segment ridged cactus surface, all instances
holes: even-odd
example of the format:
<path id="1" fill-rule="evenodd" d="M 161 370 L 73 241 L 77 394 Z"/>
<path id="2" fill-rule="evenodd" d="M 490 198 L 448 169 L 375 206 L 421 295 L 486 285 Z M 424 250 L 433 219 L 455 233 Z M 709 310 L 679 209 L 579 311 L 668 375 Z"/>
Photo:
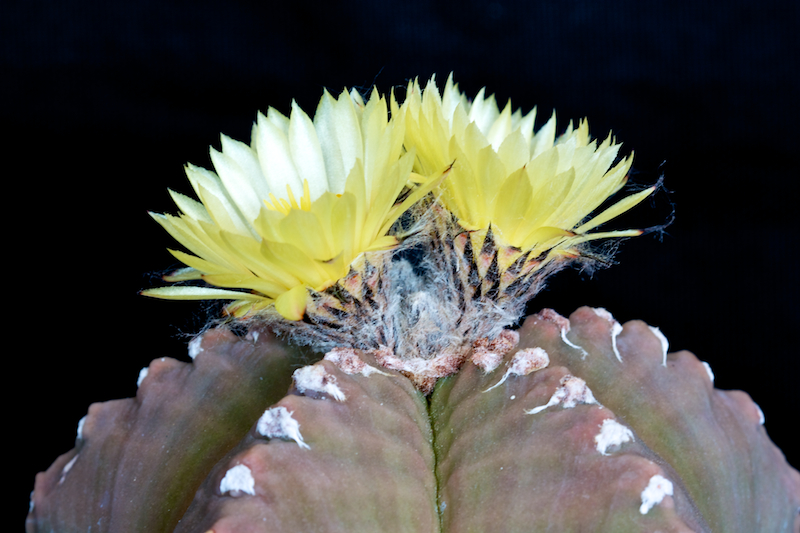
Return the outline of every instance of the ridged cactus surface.
<path id="1" fill-rule="evenodd" d="M 26 531 L 197 531 L 416 532 L 643 531 L 800 532 L 800 477 L 766 436 L 757 407 L 744 392 L 715 390 L 711 371 L 689 352 L 667 353 L 666 339 L 655 329 L 636 321 L 621 326 L 604 310 L 580 308 L 567 319 L 547 310 L 528 318 L 520 330 L 477 342 L 460 371 L 440 380 L 427 398 L 403 374 L 381 367 L 375 354 L 352 349 L 334 350 L 313 365 L 260 329 L 240 339 L 223 329 L 211 330 L 193 343 L 193 363 L 154 360 L 135 398 L 91 406 L 75 448 L 37 477 Z"/>
<path id="2" fill-rule="evenodd" d="M 281 397 L 291 382 L 289 368 L 303 357 L 296 349 L 289 348 L 264 333 L 256 343 L 257 333 L 241 340 L 224 328 L 208 332 L 189 346 L 195 361 L 189 364 L 168 358 L 156 358 L 142 374 L 136 398 L 93 404 L 79 426 L 75 448 L 58 458 L 46 472 L 37 475 L 27 531 L 171 531 L 192 500 L 194 490 L 205 478 L 210 468 L 238 443 L 261 412 Z"/>
<path id="3" fill-rule="evenodd" d="M 393 373 L 349 375 L 330 361 L 324 360 L 309 368 L 321 380 L 303 394 L 291 393 L 265 413 L 263 419 L 274 419 L 270 430 L 264 430 L 265 424 L 256 424 L 239 445 L 222 461 L 213 468 L 176 531 L 329 531 L 344 532 L 389 530 L 399 532 L 436 531 L 438 522 L 435 509 L 436 491 L 432 437 L 424 399 L 406 378 Z M 252 490 L 245 488 L 223 490 L 225 477 L 232 477 L 233 468 L 240 468 L 246 482 L 253 481 Z"/>

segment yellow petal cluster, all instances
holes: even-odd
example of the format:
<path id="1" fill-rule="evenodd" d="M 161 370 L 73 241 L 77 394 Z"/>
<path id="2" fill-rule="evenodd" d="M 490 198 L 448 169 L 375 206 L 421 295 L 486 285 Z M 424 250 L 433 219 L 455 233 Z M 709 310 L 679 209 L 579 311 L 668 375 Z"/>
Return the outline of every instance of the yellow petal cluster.
<path id="1" fill-rule="evenodd" d="M 180 285 L 144 290 L 143 295 L 174 299 L 231 299 L 228 312 L 236 317 L 250 316 L 272 305 L 285 319 L 300 320 L 305 310 L 309 289 L 323 290 L 348 274 L 349 265 L 365 252 L 395 247 L 397 239 L 387 233 L 394 220 L 432 187 L 418 187 L 399 204 L 398 199 L 405 187 L 413 188 L 415 180 L 410 174 L 414 155 L 403 150 L 404 126 L 402 117 L 389 120 L 386 100 L 374 91 L 366 104 L 357 92 L 343 92 L 337 99 L 325 92 L 312 119 L 294 103 L 289 118 L 272 108 L 265 115 L 260 113 L 253 127 L 250 146 L 222 135 L 221 151 L 210 150 L 215 172 L 187 164 L 186 173 L 200 202 L 170 190 L 181 215 L 151 214 L 189 253 L 176 250 L 169 251 L 188 267 L 164 278 L 168 281 L 202 280 L 216 287 Z"/>
<path id="2" fill-rule="evenodd" d="M 620 147 L 610 136 L 599 144 L 590 138 L 586 120 L 574 129 L 571 123 L 564 135 L 556 137 L 555 114 L 534 134 L 535 109 L 524 115 L 518 110 L 512 112 L 510 101 L 501 111 L 493 96 L 486 97 L 483 88 L 472 101 L 459 91 L 450 76 L 441 95 L 433 78 L 423 90 L 418 81 L 411 82 L 403 105 L 392 102 L 393 116 L 402 115 L 406 122 L 405 146 L 416 150 L 414 171 L 424 175 L 431 175 L 453 165 L 448 178 L 439 185 L 440 202 L 457 217 L 459 225 L 469 231 L 475 248 L 479 250 L 490 227 L 496 244 L 521 252 L 502 254 L 504 269 L 522 253 L 531 257 L 573 255 L 576 245 L 592 239 L 639 235 L 639 230 L 587 233 L 592 229 L 628 210 L 653 192 L 653 188 L 628 196 L 591 218 L 586 218 L 625 184 L 632 161 L 632 155 L 614 164 Z"/>
<path id="3" fill-rule="evenodd" d="M 186 173 L 198 200 L 170 191 L 181 214 L 151 214 L 187 251 L 169 250 L 186 267 L 164 278 L 170 282 L 206 282 L 202 285 L 180 284 L 143 291 L 144 295 L 172 299 L 232 299 L 226 309 L 233 317 L 251 317 L 273 308 L 288 320 L 300 320 L 307 311 L 333 323 L 337 319 L 324 313 L 354 316 L 383 306 L 350 304 L 362 291 L 380 299 L 380 287 L 373 274 L 358 275 L 366 254 L 392 249 L 400 243 L 389 231 L 395 221 L 431 191 L 438 200 L 428 221 L 446 226 L 449 237 L 429 253 L 445 255 L 454 249 L 475 263 L 481 279 L 477 286 L 467 272 L 462 285 L 479 297 L 501 294 L 520 301 L 535 293 L 535 279 L 555 270 L 547 263 L 580 255 L 579 245 L 593 239 L 639 235 L 639 230 L 592 232 L 598 226 L 627 211 L 653 192 L 652 188 L 628 196 L 594 215 L 595 211 L 625 184 L 633 156 L 617 161 L 620 146 L 610 136 L 601 142 L 591 139 L 586 121 L 556 137 L 555 115 L 534 133 L 535 109 L 524 115 L 507 104 L 502 110 L 482 90 L 470 101 L 449 78 L 441 94 L 433 78 L 423 90 L 418 81 L 409 84 L 405 102 L 388 101 L 374 90 L 366 102 L 356 91 L 342 92 L 337 99 L 325 91 L 312 119 L 295 102 L 288 117 L 273 109 L 257 116 L 249 145 L 222 135 L 221 150 L 210 150 L 214 171 L 187 164 Z M 511 291 L 522 278 L 531 281 L 517 292 Z M 493 296 L 493 303 L 505 305 L 501 297 Z M 321 297 L 309 302 L 309 291 Z M 365 314 L 362 323 L 376 322 Z M 479 254 L 466 253 L 468 244 Z"/>

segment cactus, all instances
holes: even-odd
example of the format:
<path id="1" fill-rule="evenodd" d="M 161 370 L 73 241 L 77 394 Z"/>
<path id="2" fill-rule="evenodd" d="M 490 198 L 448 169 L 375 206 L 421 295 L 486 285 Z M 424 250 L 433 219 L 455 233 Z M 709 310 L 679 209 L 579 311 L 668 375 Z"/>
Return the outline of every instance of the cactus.
<path id="1" fill-rule="evenodd" d="M 433 81 L 424 90 L 413 81 L 402 104 L 374 93 L 366 102 L 357 92 L 323 97 L 313 122 L 296 105 L 288 118 L 273 110 L 258 119 L 251 147 L 223 137 L 223 152 L 211 152 L 218 174 L 190 166 L 186 171 L 202 203 L 173 192 L 182 216 L 154 215 L 192 254 L 172 252 L 188 266 L 164 278 L 175 285 L 144 291 L 161 298 L 228 299 L 227 319 L 211 326 L 189 344 L 190 364 L 161 357 L 142 372 L 136 398 L 93 405 L 79 427 L 76 445 L 36 479 L 26 531 L 409 531 L 651 531 L 800 532 L 800 476 L 767 437 L 759 408 L 743 392 L 715 390 L 711 369 L 689 352 L 668 353 L 668 341 L 658 329 L 636 321 L 621 325 L 604 309 L 580 308 L 567 319 L 546 308 L 512 328 L 547 276 L 570 264 L 602 264 L 604 254 L 587 246 L 594 240 L 638 236 L 641 230 L 592 231 L 651 195 L 655 186 L 630 195 L 592 217 L 591 213 L 624 185 L 631 158 L 613 164 L 619 148 L 610 137 L 599 145 L 590 139 L 585 121 L 556 139 L 554 118 L 533 134 L 534 115 L 501 110 L 482 92 L 470 102 L 449 79 L 442 95 Z"/>
<path id="2" fill-rule="evenodd" d="M 336 349 L 314 364 L 294 371 L 295 381 L 289 393 L 278 401 L 275 393 L 289 374 L 287 366 L 305 357 L 259 329 L 240 339 L 224 328 L 211 329 L 192 343 L 196 356 L 192 363 L 158 359 L 151 364 L 135 398 L 91 406 L 75 448 L 37 477 L 27 531 L 97 531 L 166 531 L 621 531 L 797 531 L 800 478 L 765 434 L 757 407 L 743 392 L 716 390 L 707 367 L 687 351 L 667 355 L 662 335 L 637 320 L 620 327 L 606 311 L 581 307 L 567 319 L 547 309 L 527 319 L 520 331 L 506 334 L 516 346 L 477 346 L 459 373 L 440 380 L 428 399 L 401 373 L 381 367 L 373 353 Z M 321 378 L 315 381 L 301 371 L 307 369 Z M 536 364 L 536 353 L 546 356 Z"/>

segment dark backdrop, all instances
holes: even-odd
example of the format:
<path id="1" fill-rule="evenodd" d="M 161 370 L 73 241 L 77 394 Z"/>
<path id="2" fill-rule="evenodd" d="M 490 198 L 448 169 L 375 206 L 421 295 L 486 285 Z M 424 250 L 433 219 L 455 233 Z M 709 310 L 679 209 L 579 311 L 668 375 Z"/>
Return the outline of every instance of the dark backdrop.
<path id="1" fill-rule="evenodd" d="M 798 3 L 789 1 L 644 2 L 632 1 L 485 2 L 469 1 L 383 3 L 355 0 L 318 5 L 311 2 L 16 0 L 0 7 L 0 112 L 7 139 L 3 142 L 6 226 L 7 334 L 21 344 L 7 343 L 8 392 L 23 384 L 6 402 L 17 417 L 6 440 L 23 449 L 25 470 L 13 499 L 21 521 L 35 474 L 73 446 L 76 425 L 92 402 L 134 395 L 138 370 L 160 355 L 186 359 L 185 334 L 198 330 L 207 316 L 202 304 L 149 300 L 136 293 L 158 283 L 158 273 L 176 265 L 166 249 L 173 242 L 145 211 L 176 212 L 165 189 L 190 190 L 181 168 L 186 161 L 209 167 L 208 145 L 218 146 L 219 131 L 246 141 L 256 112 L 271 106 L 288 113 L 292 97 L 312 112 L 323 89 L 377 85 L 383 92 L 437 72 L 442 82 L 452 70 L 462 89 L 472 95 L 482 86 L 525 110 L 537 104 L 542 117 L 557 109 L 561 124 L 586 116 L 596 137 L 611 131 L 635 154 L 633 181 L 649 185 L 663 175 L 666 191 L 622 220 L 626 226 L 647 226 L 667 221 L 674 205 L 675 220 L 665 233 L 626 241 L 617 257 L 620 264 L 591 276 L 575 271 L 561 273 L 533 303 L 531 308 L 552 307 L 566 315 L 582 304 L 607 307 L 622 322 L 638 317 L 662 328 L 674 350 L 687 348 L 712 365 L 720 388 L 744 388 L 765 411 L 767 432 L 799 468 L 800 450 L 791 433 L 797 427 L 798 223 L 794 208 L 797 196 Z"/>

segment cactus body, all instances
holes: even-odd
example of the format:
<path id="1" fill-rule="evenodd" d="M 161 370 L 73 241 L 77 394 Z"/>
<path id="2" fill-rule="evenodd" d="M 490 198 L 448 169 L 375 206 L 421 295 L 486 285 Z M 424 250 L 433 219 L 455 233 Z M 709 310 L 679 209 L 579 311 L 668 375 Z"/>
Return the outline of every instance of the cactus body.
<path id="1" fill-rule="evenodd" d="M 652 531 L 799 532 L 800 478 L 766 436 L 755 404 L 742 392 L 716 390 L 705 366 L 687 351 L 667 355 L 666 341 L 658 331 L 636 320 L 621 326 L 606 311 L 581 308 L 567 319 L 547 310 L 529 318 L 518 332 L 520 342 L 478 342 L 459 372 L 440 380 L 428 399 L 402 373 L 382 367 L 374 354 L 355 350 L 338 351 L 308 367 L 297 368 L 302 355 L 287 349 L 267 333 L 253 329 L 247 338 L 237 338 L 222 329 L 204 334 L 193 364 L 155 360 L 135 399 L 92 406 L 75 448 L 37 477 L 27 531 L 137 531 L 459 531 Z M 294 385 L 283 395 L 294 370 Z"/>
<path id="2" fill-rule="evenodd" d="M 194 488 L 201 483 L 209 469 L 237 443 L 264 409 L 279 399 L 290 382 L 290 365 L 302 355 L 275 342 L 274 337 L 264 333 L 240 340 L 226 329 L 216 329 L 205 334 L 201 344 L 193 344 L 197 354 L 191 365 L 167 358 L 156 359 L 150 365 L 135 398 L 93 404 L 81 424 L 75 448 L 58 458 L 47 472 L 37 475 L 27 527 L 30 531 L 170 531 L 192 501 Z"/>

